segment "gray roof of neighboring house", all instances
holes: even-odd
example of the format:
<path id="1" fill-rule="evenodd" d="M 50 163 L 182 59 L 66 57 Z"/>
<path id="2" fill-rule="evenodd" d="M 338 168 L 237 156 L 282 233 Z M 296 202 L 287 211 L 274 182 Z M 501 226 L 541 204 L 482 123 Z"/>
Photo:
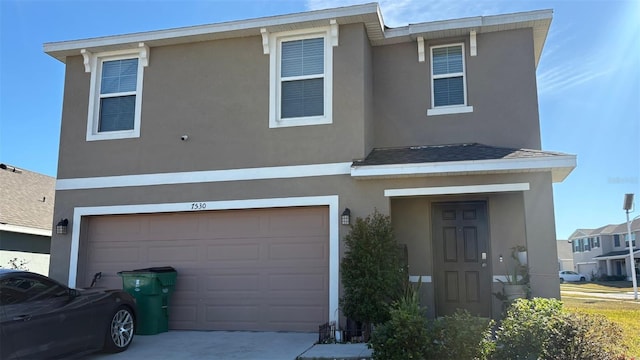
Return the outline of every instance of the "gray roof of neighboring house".
<path id="1" fill-rule="evenodd" d="M 15 167 L 7 164 L 0 164 L 0 206 L 0 225 L 5 225 L 43 230 L 52 230 L 55 191 L 55 178 Z"/>
<path id="2" fill-rule="evenodd" d="M 596 229 L 576 229 L 573 233 L 569 238 L 570 240 L 590 236 L 606 235 L 623 234 L 627 234 L 627 223 L 625 222 L 620 224 L 611 224 L 600 227 Z M 640 218 L 632 221 L 631 224 L 631 232 L 640 232 Z"/>
<path id="3" fill-rule="evenodd" d="M 508 159 L 538 158 L 543 157 L 565 156 L 566 154 L 555 152 L 536 150 L 499 147 L 491 146 L 475 143 L 469 143 L 465 144 L 457 144 L 403 147 L 387 148 L 377 148 L 372 150 L 364 160 L 354 161 L 353 166 L 404 164 L 423 163 L 464 161 Z"/>
<path id="4" fill-rule="evenodd" d="M 594 259 L 600 258 L 615 257 L 620 257 L 629 256 L 629 251 L 627 250 L 621 250 L 617 251 L 614 251 L 594 257 Z M 640 248 L 634 248 L 633 252 L 635 256 L 635 253 L 640 252 Z"/>

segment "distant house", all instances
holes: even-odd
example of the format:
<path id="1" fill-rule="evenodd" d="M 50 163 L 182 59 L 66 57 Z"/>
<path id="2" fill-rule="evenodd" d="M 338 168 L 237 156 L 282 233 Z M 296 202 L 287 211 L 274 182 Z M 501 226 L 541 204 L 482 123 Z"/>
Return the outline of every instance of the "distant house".
<path id="1" fill-rule="evenodd" d="M 572 244 L 573 258 L 576 271 L 587 275 L 624 276 L 629 280 L 631 276 L 631 266 L 627 236 L 627 223 L 606 225 L 596 229 L 576 229 L 569 239 Z M 640 219 L 635 219 L 631 225 L 631 240 L 634 251 L 634 268 L 638 274 L 640 267 L 640 248 L 637 247 L 636 238 L 640 236 Z"/>
<path id="2" fill-rule="evenodd" d="M 49 262 L 55 192 L 55 178 L 4 164 L 0 164 L 0 228 L 0 266 L 4 268 L 10 268 L 16 265 L 41 274 L 47 275 L 49 271 Z"/>
<path id="3" fill-rule="evenodd" d="M 557 247 L 558 259 L 559 270 L 574 270 L 574 265 L 572 248 L 572 244 L 568 240 L 558 239 L 556 245 L 557 243 Z"/>

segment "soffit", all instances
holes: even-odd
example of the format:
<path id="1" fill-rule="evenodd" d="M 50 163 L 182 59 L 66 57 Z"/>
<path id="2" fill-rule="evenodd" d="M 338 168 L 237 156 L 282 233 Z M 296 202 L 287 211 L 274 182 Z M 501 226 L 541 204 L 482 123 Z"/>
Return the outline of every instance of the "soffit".
<path id="1" fill-rule="evenodd" d="M 236 37 L 261 36 L 260 29 L 265 28 L 270 32 L 276 32 L 326 26 L 333 18 L 340 25 L 364 23 L 371 45 L 375 46 L 414 41 L 419 35 L 427 40 L 432 39 L 468 36 L 471 30 L 479 34 L 525 28 L 532 28 L 534 37 L 535 61 L 537 66 L 552 18 L 552 10 L 544 10 L 502 15 L 473 17 L 460 19 L 419 23 L 397 28 L 386 28 L 377 2 L 367 4 L 252 19 L 171 29 L 59 42 L 44 43 L 44 51 L 64 63 L 67 56 L 77 56 L 82 48 L 92 52 L 97 52 L 137 48 L 139 42 L 144 42 L 147 46 L 152 47 L 216 40 Z"/>

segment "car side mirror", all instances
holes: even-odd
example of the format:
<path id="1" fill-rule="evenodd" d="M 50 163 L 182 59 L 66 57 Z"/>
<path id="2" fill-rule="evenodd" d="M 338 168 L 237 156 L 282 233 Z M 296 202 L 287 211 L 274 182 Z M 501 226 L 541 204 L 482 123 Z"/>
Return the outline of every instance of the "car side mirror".
<path id="1" fill-rule="evenodd" d="M 78 290 L 74 289 L 69 289 L 69 291 L 68 293 L 70 298 L 72 299 L 77 297 L 80 296 L 80 292 Z"/>

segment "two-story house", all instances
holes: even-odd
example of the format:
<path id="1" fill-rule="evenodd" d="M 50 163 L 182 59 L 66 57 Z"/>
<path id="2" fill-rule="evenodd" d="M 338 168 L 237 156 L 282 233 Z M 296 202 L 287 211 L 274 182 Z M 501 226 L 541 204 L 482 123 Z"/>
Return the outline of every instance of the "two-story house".
<path id="1" fill-rule="evenodd" d="M 632 265 L 629 249 L 628 232 L 627 223 L 608 225 L 595 229 L 576 229 L 569 239 L 572 244 L 573 256 L 576 271 L 586 275 L 590 278 L 603 276 L 624 277 L 631 280 L 632 268 L 640 275 L 640 249 L 636 244 L 636 238 L 640 236 L 640 219 L 635 219 L 630 223 L 631 237 L 631 245 L 633 249 L 634 260 Z"/>
<path id="2" fill-rule="evenodd" d="M 64 63 L 66 69 L 55 217 L 70 219 L 68 235 L 53 235 L 51 275 L 74 286 L 87 286 L 96 271 L 104 274 L 101 286 L 121 286 L 117 271 L 154 266 L 173 266 L 179 272 L 171 306 L 170 327 L 176 329 L 268 330 L 315 331 L 320 323 L 340 320 L 340 260 L 345 251 L 342 240 L 350 229 L 348 223 L 377 211 L 391 216 L 398 242 L 407 245 L 411 281 L 422 281 L 421 291 L 430 316 L 448 314 L 460 307 L 485 316 L 499 316 L 502 307 L 490 293 L 501 290 L 500 278 L 507 274 L 512 246 L 527 246 L 533 296 L 559 297 L 552 183 L 563 181 L 576 165 L 576 156 L 541 150 L 536 81 L 536 70 L 553 15 L 550 10 L 422 23 L 395 28 L 386 27 L 377 3 L 192 27 L 44 44 L 45 52 Z"/>

